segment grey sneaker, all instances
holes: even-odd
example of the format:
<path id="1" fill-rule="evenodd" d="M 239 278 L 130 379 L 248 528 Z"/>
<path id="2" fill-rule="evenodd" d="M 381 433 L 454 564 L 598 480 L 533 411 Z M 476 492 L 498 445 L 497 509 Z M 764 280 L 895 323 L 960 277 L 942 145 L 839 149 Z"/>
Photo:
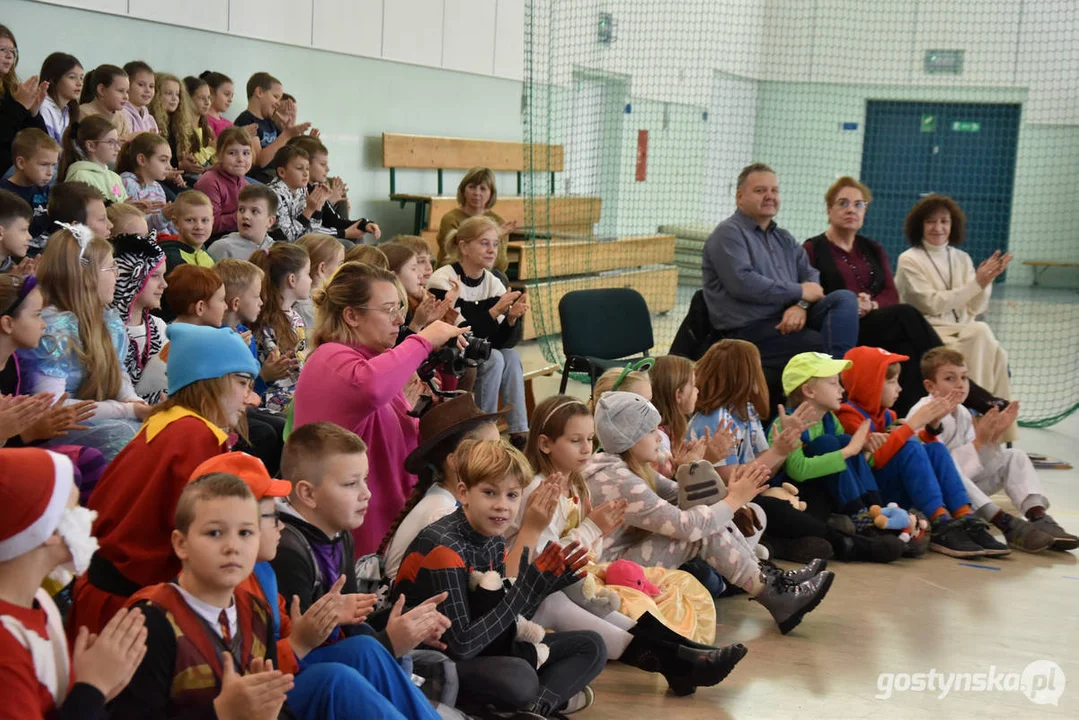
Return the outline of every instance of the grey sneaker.
<path id="1" fill-rule="evenodd" d="M 1050 535 L 1024 519 L 1010 515 L 1005 515 L 1004 537 L 1010 546 L 1025 552 L 1036 553 L 1051 547 L 1054 543 L 1054 538 Z"/>
<path id="2" fill-rule="evenodd" d="M 810 579 L 798 584 L 791 584 L 780 580 L 770 581 L 754 599 L 761 603 L 772 615 L 779 627 L 781 634 L 787 634 L 800 623 L 804 615 L 816 608 L 827 593 L 834 579 L 834 572 L 824 571 Z"/>
<path id="3" fill-rule="evenodd" d="M 1052 547 L 1054 550 L 1073 550 L 1079 548 L 1079 537 L 1066 531 L 1051 518 L 1048 514 L 1044 514 L 1041 518 L 1030 522 L 1031 525 L 1052 537 L 1054 541 Z"/>
<path id="4" fill-rule="evenodd" d="M 815 558 L 799 569 L 785 571 L 773 563 L 766 561 L 760 561 L 760 570 L 769 582 L 774 582 L 779 579 L 788 583 L 798 584 L 811 579 L 827 568 L 827 559 Z"/>

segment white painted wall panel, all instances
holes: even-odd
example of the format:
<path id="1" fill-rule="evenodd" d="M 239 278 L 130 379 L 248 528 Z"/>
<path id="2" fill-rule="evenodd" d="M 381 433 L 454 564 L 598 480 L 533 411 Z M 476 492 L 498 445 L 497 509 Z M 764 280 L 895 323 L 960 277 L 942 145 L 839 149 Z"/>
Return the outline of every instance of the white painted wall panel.
<path id="1" fill-rule="evenodd" d="M 229 0 L 230 32 L 238 35 L 298 45 L 310 45 L 312 34 L 312 0 Z"/>
<path id="2" fill-rule="evenodd" d="M 523 80 L 525 41 L 524 37 L 525 23 L 525 13 L 524 0 L 497 0 L 494 42 L 494 75 L 510 79 Z"/>
<path id="3" fill-rule="evenodd" d="M 442 52 L 444 8 L 443 0 L 388 0 L 384 3 L 382 56 L 386 59 L 396 60 L 435 67 L 442 67 Z"/>
<path id="4" fill-rule="evenodd" d="M 494 75 L 495 34 L 496 30 L 496 0 L 444 0 L 442 68 L 488 75 Z"/>
<path id="5" fill-rule="evenodd" d="M 382 47 L 383 0 L 314 0 L 313 27 L 314 47 L 324 49 L 376 58 L 381 57 Z"/>
<path id="6" fill-rule="evenodd" d="M 912 63 L 915 84 L 979 86 L 1013 86 L 1015 81 L 1016 56 L 1022 6 L 1038 2 L 1019 3 L 1014 0 L 938 0 L 934 2 L 919 2 Z M 928 49 L 965 49 L 962 75 L 929 75 L 924 72 L 924 54 Z"/>
<path id="7" fill-rule="evenodd" d="M 228 0 L 185 0 L 182 4 L 173 0 L 130 0 L 129 13 L 134 17 L 187 27 L 203 29 L 219 32 L 228 32 Z"/>

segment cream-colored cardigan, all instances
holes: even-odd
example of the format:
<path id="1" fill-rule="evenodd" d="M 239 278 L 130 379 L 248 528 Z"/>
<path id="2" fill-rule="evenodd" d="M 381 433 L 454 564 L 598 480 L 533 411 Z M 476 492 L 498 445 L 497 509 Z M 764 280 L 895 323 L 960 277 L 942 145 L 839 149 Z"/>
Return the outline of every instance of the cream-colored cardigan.
<path id="1" fill-rule="evenodd" d="M 933 326 L 965 325 L 972 322 L 988 309 L 992 285 L 983 289 L 975 279 L 975 269 L 969 254 L 950 246 L 937 247 L 926 243 L 902 253 L 898 260 L 895 282 L 901 301 L 918 309 Z"/>

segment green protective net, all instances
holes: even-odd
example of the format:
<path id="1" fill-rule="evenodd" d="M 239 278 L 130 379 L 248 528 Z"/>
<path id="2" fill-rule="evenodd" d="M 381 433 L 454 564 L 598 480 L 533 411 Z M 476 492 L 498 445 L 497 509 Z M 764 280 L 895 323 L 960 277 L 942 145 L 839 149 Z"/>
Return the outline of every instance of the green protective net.
<path id="1" fill-rule="evenodd" d="M 557 301 L 568 289 L 632 286 L 644 296 L 653 314 L 654 354 L 665 354 L 701 281 L 701 248 L 714 226 L 734 210 L 735 179 L 741 167 L 758 160 L 776 168 L 783 204 L 776 221 L 802 241 L 828 228 L 823 194 L 836 177 L 850 174 L 866 183 L 874 193 L 862 232 L 885 246 L 893 269 L 904 248 L 903 219 L 920 196 L 934 191 L 955 197 L 968 215 L 967 249 L 976 264 L 999 248 L 1014 253 L 1012 265 L 994 287 L 986 319 L 1009 355 L 1013 396 L 1021 400 L 1021 424 L 1046 427 L 1079 408 L 1079 55 L 1079 6 L 1070 0 L 894 2 L 887 0 L 526 0 L 523 136 L 557 171 L 525 174 L 526 225 L 521 256 L 532 297 L 532 326 L 548 360 L 562 359 Z"/>

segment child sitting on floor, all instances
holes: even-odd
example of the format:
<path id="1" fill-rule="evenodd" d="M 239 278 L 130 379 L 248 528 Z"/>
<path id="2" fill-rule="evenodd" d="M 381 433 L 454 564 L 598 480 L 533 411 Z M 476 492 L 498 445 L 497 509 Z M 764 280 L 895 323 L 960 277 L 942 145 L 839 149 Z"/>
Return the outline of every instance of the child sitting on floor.
<path id="1" fill-rule="evenodd" d="M 77 572 L 83 573 L 97 545 L 89 531 L 93 513 L 78 506 L 78 493 L 72 478 L 72 465 L 65 456 L 38 449 L 0 449 L 0 597 L 0 674 L 4 690 L 4 716 L 26 720 L 42 720 L 55 717 L 106 717 L 105 705 L 121 692 L 146 652 L 146 634 L 142 612 L 120 610 L 91 642 L 86 628 L 80 628 L 70 653 L 58 609 L 50 596 L 41 587 L 46 578 L 63 565 L 73 564 Z"/>
<path id="2" fill-rule="evenodd" d="M 800 448 L 804 420 L 816 425 L 818 415 L 810 404 L 802 404 L 790 417 L 784 412 L 786 428 L 774 437 L 771 447 L 760 417 L 768 415 L 768 388 L 758 349 L 751 343 L 741 340 L 725 339 L 713 345 L 697 363 L 697 388 L 696 411 L 689 422 L 689 432 L 698 434 L 724 430 L 733 433 L 734 444 L 728 456 L 715 464 L 720 477 L 727 479 L 735 466 L 755 462 L 763 463 L 773 476 L 783 469 L 787 457 Z M 845 534 L 827 525 L 832 503 L 821 504 L 810 501 L 805 511 L 796 510 L 788 500 L 760 495 L 754 501 L 770 519 L 762 540 L 778 558 L 798 562 L 808 562 L 811 558 L 833 556 L 842 561 L 892 562 L 902 556 L 906 546 L 897 536 L 889 534 Z"/>
<path id="3" fill-rule="evenodd" d="M 177 500 L 196 465 L 229 449 L 229 431 L 245 436 L 244 404 L 258 366 L 239 337 L 231 329 L 200 327 L 178 322 L 169 327 L 168 378 L 168 400 L 154 407 L 153 414 L 107 469 L 90 498 L 88 506 L 99 514 L 94 529 L 101 545 L 87 575 L 76 580 L 70 628 L 85 625 L 94 633 L 140 588 L 170 580 L 181 569 L 169 543 L 170 517 L 175 513 Z"/>
<path id="4" fill-rule="evenodd" d="M 924 443 L 916 436 L 927 425 L 954 411 L 961 399 L 958 393 L 931 400 L 900 424 L 890 408 L 900 393 L 898 380 L 901 363 L 910 358 L 880 349 L 861 346 L 850 349 L 844 358 L 851 364 L 841 375 L 849 397 L 837 413 L 848 432 L 864 423 L 869 425 L 871 433 L 866 445 L 875 480 L 884 501 L 915 508 L 929 517 L 933 530 L 930 542 L 930 549 L 955 557 L 998 556 L 1007 555 L 1010 551 L 987 531 L 988 524 L 972 513 L 969 498 L 957 468 L 946 447 L 939 443 Z"/>
<path id="5" fill-rule="evenodd" d="M 591 456 L 594 425 L 591 410 L 580 400 L 556 394 L 537 405 L 531 423 L 532 430 L 525 453 L 536 475 L 522 494 L 521 507 L 507 536 L 516 550 L 519 543 L 542 551 L 548 544 L 577 542 L 597 556 L 604 537 L 622 524 L 629 500 L 619 497 L 594 508 L 581 471 Z M 670 629 L 657 617 L 647 611 L 635 620 L 615 610 L 600 617 L 571 600 L 568 592 L 581 589 L 575 586 L 545 598 L 532 620 L 555 631 L 592 630 L 603 636 L 609 660 L 618 660 L 646 671 L 662 673 L 676 696 L 692 694 L 698 686 L 712 686 L 722 681 L 747 652 L 740 643 L 720 649 L 693 642 Z M 707 635 L 714 638 L 714 626 Z"/>
<path id="6" fill-rule="evenodd" d="M 287 694 L 290 708 L 303 717 L 348 719 L 369 715 L 396 720 L 436 720 L 439 716 L 375 636 L 359 635 L 328 645 L 323 644 L 338 625 L 362 623 L 374 608 L 375 596 L 342 592 L 346 576 L 341 575 L 327 593 L 301 612 L 298 596 L 287 598 L 279 593 L 277 577 L 270 563 L 276 555 L 283 525 L 274 499 L 288 497 L 292 486 L 287 480 L 272 480 L 263 463 L 254 457 L 238 451 L 217 456 L 201 464 L 192 474 L 192 480 L 216 473 L 226 473 L 239 477 L 248 485 L 259 505 L 259 548 L 253 573 L 238 586 L 268 605 L 277 648 L 278 668 L 294 675 L 295 687 Z"/>
<path id="7" fill-rule="evenodd" d="M 1008 428 L 1012 427 L 1018 415 L 1018 402 L 1012 402 L 1002 411 L 995 407 L 975 422 L 969 410 L 960 403 L 951 413 L 927 425 L 925 432 L 945 445 L 958 466 L 976 514 L 1000 529 L 1011 546 L 1032 553 L 1048 547 L 1059 550 L 1072 550 L 1079 547 L 1079 538 L 1063 529 L 1046 513 L 1049 503 L 1029 457 L 1021 450 L 1001 447 L 1002 439 Z M 930 394 L 912 408 L 912 415 L 935 398 L 947 397 L 954 392 L 965 397 L 970 388 L 965 360 L 961 352 L 945 347 L 937 347 L 923 355 L 920 365 L 925 387 Z M 1006 492 L 1014 505 L 1026 518 L 1015 517 L 998 508 L 988 497 L 1002 489 Z"/>
<path id="8" fill-rule="evenodd" d="M 680 509 L 676 504 L 679 484 L 656 473 L 651 465 L 658 458 L 660 413 L 643 397 L 629 392 L 611 391 L 599 397 L 595 417 L 596 434 L 605 450 L 591 458 L 583 471 L 591 496 L 600 503 L 619 498 L 630 500 L 623 527 L 614 530 L 605 540 L 601 560 L 608 562 L 624 558 L 640 564 L 677 568 L 698 555 L 730 582 L 746 591 L 769 610 L 784 635 L 798 625 L 804 615 L 815 608 L 830 588 L 834 575 L 824 569 L 827 561 L 815 560 L 798 570 L 784 571 L 760 561 L 741 533 L 731 523 L 736 511 L 763 491 L 771 473 L 761 462 L 736 466 L 726 483 L 726 496 L 722 501 Z"/>
<path id="9" fill-rule="evenodd" d="M 418 476 L 418 481 L 376 552 L 384 558 L 384 575 L 392 582 L 396 577 L 405 552 L 423 528 L 453 512 L 458 506 L 456 497 L 457 477 L 455 466 L 451 460 L 453 453 L 461 442 L 468 439 L 497 440 L 501 437 L 495 422 L 501 413 L 484 414 L 476 405 L 472 393 L 465 393 L 434 406 L 419 419 L 419 444 L 405 460 L 405 470 Z"/>
<path id="10" fill-rule="evenodd" d="M 159 531 L 164 534 L 174 527 L 168 537 L 169 565 L 177 569 L 160 582 L 137 591 L 126 603 L 146 615 L 147 651 L 130 682 L 111 707 L 112 718 L 196 716 L 223 718 L 277 718 L 293 685 L 293 675 L 276 670 L 277 658 L 270 611 L 266 604 L 237 586 L 252 573 L 259 548 L 259 508 L 251 491 L 240 477 L 218 472 L 181 486 L 168 521 Z"/>
<path id="11" fill-rule="evenodd" d="M 457 662 L 463 696 L 473 701 L 498 703 L 503 710 L 524 710 L 542 717 L 552 717 L 589 684 L 603 668 L 607 656 L 602 639 L 594 632 L 531 634 L 535 627 L 517 619 L 531 616 L 545 597 L 580 580 L 587 553 L 575 545 L 564 548 L 554 542 L 531 559 L 527 550 L 520 548 L 518 568 L 508 566 L 503 536 L 517 512 L 522 489 L 530 482 L 531 471 L 521 453 L 501 441 L 469 440 L 462 443 L 454 454 L 458 477 L 457 495 L 462 507 L 422 530 L 405 554 L 393 590 L 395 607 L 403 603 L 413 606 L 446 589 L 450 596 L 445 608 L 451 624 L 443 638 L 449 653 Z M 512 695 L 491 696 L 489 674 L 514 679 Z M 516 576 L 514 584 L 506 579 Z"/>

